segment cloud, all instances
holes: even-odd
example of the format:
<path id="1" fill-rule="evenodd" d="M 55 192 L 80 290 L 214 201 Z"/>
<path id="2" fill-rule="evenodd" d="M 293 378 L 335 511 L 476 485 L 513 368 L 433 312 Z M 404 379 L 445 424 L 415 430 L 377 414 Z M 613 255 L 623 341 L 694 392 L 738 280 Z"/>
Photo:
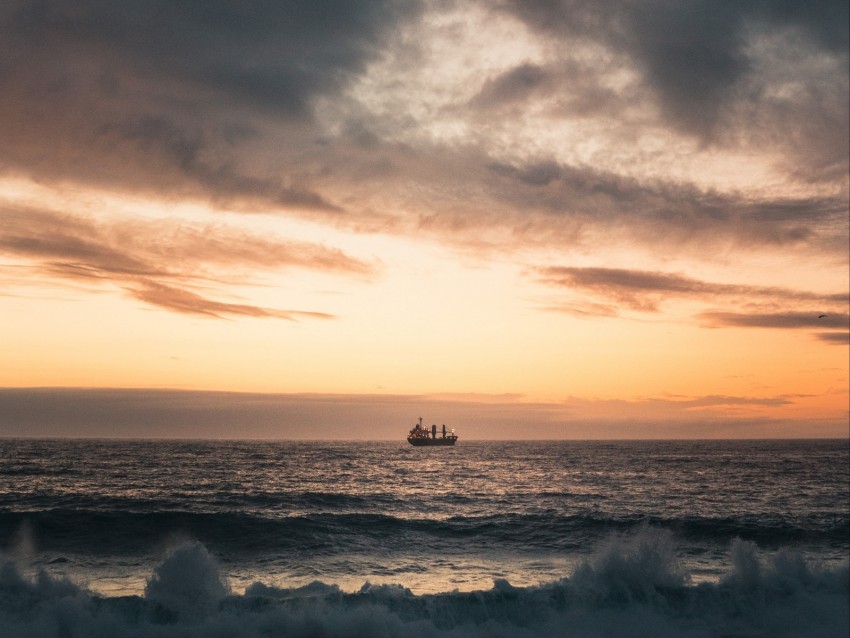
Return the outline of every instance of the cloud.
<path id="1" fill-rule="evenodd" d="M 294 184 L 287 185 L 284 176 L 253 176 L 249 167 L 237 167 L 227 153 L 227 132 L 203 130 L 197 123 L 174 123 L 163 115 L 129 115 L 121 122 L 104 127 L 96 141 L 97 145 L 110 147 L 103 156 L 92 159 L 98 162 L 108 161 L 117 148 L 127 152 L 138 164 L 137 168 L 145 172 L 144 177 L 116 177 L 121 185 L 133 185 L 147 189 L 174 190 L 181 194 L 209 198 L 218 204 L 252 206 L 262 210 L 270 208 L 291 208 L 338 213 L 342 212 L 341 208 L 305 186 Z"/>
<path id="2" fill-rule="evenodd" d="M 644 243 L 667 247 L 682 241 L 734 241 L 741 244 L 771 246 L 811 244 L 830 245 L 846 217 L 846 201 L 841 197 L 819 197 L 759 199 L 742 194 L 721 194 L 685 184 L 666 183 L 658 180 L 639 180 L 596 169 L 559 165 L 551 161 L 538 161 L 522 165 L 490 164 L 487 168 L 500 179 L 494 182 L 492 193 L 498 198 L 529 210 L 538 210 L 544 213 L 567 216 L 587 226 L 628 228 L 632 236 Z M 662 226 L 669 243 L 659 237 L 658 228 Z"/>
<path id="3" fill-rule="evenodd" d="M 262 236 L 222 224 L 198 224 L 172 219 L 150 221 L 115 217 L 102 222 L 90 217 L 41 209 L 6 206 L 0 219 L 0 253 L 29 260 L 41 272 L 68 279 L 87 280 L 97 284 L 112 284 L 126 290 L 137 299 L 172 311 L 218 317 L 232 315 L 294 319 L 300 317 L 326 318 L 332 316 L 321 312 L 272 309 L 250 305 L 212 301 L 192 290 L 198 284 L 223 286 L 257 269 L 297 268 L 348 276 L 368 276 L 374 272 L 374 265 L 349 256 L 339 250 L 307 242 L 279 240 L 268 235 Z"/>
<path id="4" fill-rule="evenodd" d="M 520 100 L 525 101 L 540 88 L 551 83 L 552 79 L 547 69 L 539 65 L 526 62 L 505 72 L 498 76 L 487 80 L 479 92 L 470 102 L 470 106 L 486 109 L 508 104 Z"/>
<path id="5" fill-rule="evenodd" d="M 613 318 L 619 316 L 619 311 L 617 305 L 607 304 L 582 302 L 580 303 L 568 303 L 557 305 L 544 306 L 541 310 L 552 312 L 563 313 L 582 318 L 595 317 L 604 317 Z"/>
<path id="6" fill-rule="evenodd" d="M 398 232 L 425 234 L 455 246 L 495 246 L 497 250 L 543 245 L 558 249 L 573 248 L 592 251 L 601 246 L 638 246 L 659 258 L 680 255 L 712 257 L 720 251 L 789 249 L 820 256 L 828 252 L 841 259 L 846 254 L 847 202 L 843 195 L 818 194 L 774 197 L 734 191 L 722 193 L 712 189 L 657 177 L 626 175 L 602 167 L 568 164 L 543 155 L 516 162 L 497 159 L 483 148 L 460 148 L 426 147 L 417 152 L 398 148 L 384 148 L 384 172 L 363 176 L 362 169 L 373 161 L 372 152 L 348 150 L 344 166 L 337 162 L 331 166 L 338 180 L 387 211 L 410 211 L 408 216 L 395 215 L 374 225 Z"/>
<path id="7" fill-rule="evenodd" d="M 721 4 L 698 2 L 686 2 L 681 4 L 661 3 L 663 8 L 643 7 L 630 12 L 628 17 L 633 37 L 629 47 L 638 57 L 645 71 L 647 81 L 658 96 L 669 121 L 684 130 L 697 132 L 703 136 L 710 137 L 719 118 L 720 110 L 730 95 L 730 87 L 735 86 L 749 69 L 748 59 L 741 52 L 740 23 L 742 16 L 732 3 Z"/>
<path id="8" fill-rule="evenodd" d="M 141 10 L 132 3 L 100 0 L 77 6 L 20 0 L 0 7 L 0 80 L 5 92 L 0 104 L 1 172 L 51 183 L 79 182 L 100 187 L 141 191 L 162 200 L 205 200 L 234 211 L 304 215 L 355 232 L 427 233 L 438 241 L 467 246 L 541 245 L 589 249 L 603 242 L 642 246 L 655 253 L 790 248 L 844 255 L 847 241 L 847 103 L 845 3 L 826 2 L 792 8 L 789 3 L 632 2 L 542 1 L 486 3 L 348 2 L 150 2 Z M 702 170 L 698 158 L 737 149 L 757 163 L 780 162 L 793 180 L 771 195 L 730 188 L 722 191 L 664 170 L 682 156 Z M 492 28 L 481 16 L 509 21 L 520 54 L 494 60 L 467 47 L 471 37 Z M 447 32 L 454 47 L 431 46 Z M 65 260 L 59 268 L 79 270 L 79 263 Z"/>
<path id="9" fill-rule="evenodd" d="M 850 339 L 850 315 L 839 313 L 832 313 L 826 316 L 819 315 L 814 312 L 795 312 L 742 314 L 729 312 L 703 312 L 698 317 L 708 327 L 766 328 L 775 329 L 807 329 L 814 330 L 827 328 L 842 329 L 831 332 L 813 332 L 814 337 L 829 344 L 840 345 L 846 345 Z"/>
<path id="10" fill-rule="evenodd" d="M 831 306 L 847 302 L 848 294 L 825 294 L 793 290 L 785 288 L 708 282 L 677 273 L 596 267 L 574 267 L 552 266 L 536 269 L 540 282 L 556 287 L 579 291 L 585 291 L 616 302 L 634 310 L 658 313 L 660 304 L 663 300 L 677 297 L 709 299 L 720 297 L 747 299 L 750 304 L 755 297 L 770 300 L 817 302 Z M 808 317 L 817 322 L 818 313 L 809 313 Z"/>
<path id="11" fill-rule="evenodd" d="M 816 338 L 829 344 L 842 345 L 846 345 L 850 344 L 850 332 L 821 332 L 815 334 Z"/>
<path id="12" fill-rule="evenodd" d="M 147 303 L 179 313 L 204 315 L 219 318 L 228 315 L 258 317 L 269 317 L 292 320 L 298 317 L 328 319 L 334 316 L 325 313 L 288 310 L 284 311 L 243 304 L 224 303 L 210 300 L 192 292 L 143 279 L 127 286 L 128 291 L 136 298 Z"/>
<path id="13" fill-rule="evenodd" d="M 505 176 L 516 180 L 524 185 L 533 187 L 544 186 L 561 179 L 564 174 L 564 169 L 559 165 L 552 161 L 540 161 L 521 166 L 517 166 L 501 163 L 494 163 L 488 166 L 491 171 L 499 175 Z"/>
<path id="14" fill-rule="evenodd" d="M 237 103 L 257 104 L 298 117 L 309 117 L 309 101 L 318 94 L 337 91 L 350 75 L 360 73 L 375 51 L 376 43 L 409 11 L 413 3 L 322 0 L 289 2 L 284 5 L 259 1 L 237 2 L 226 0 L 184 3 L 178 6 L 157 0 L 147 3 L 144 11 L 134 11 L 132 2 L 93 1 L 80 6 L 58 5 L 19 1 L 8 6 L 3 15 L 8 41 L 32 54 L 34 62 L 48 66 L 31 66 L 31 74 L 63 79 L 76 77 L 67 57 L 96 63 L 94 72 L 110 76 L 102 79 L 106 89 L 133 77 L 188 84 L 188 91 L 207 91 Z M 50 52 L 66 54 L 49 61 Z"/>
<path id="15" fill-rule="evenodd" d="M 779 98 L 775 90 L 788 80 L 781 75 L 784 61 L 767 43 L 778 39 L 790 60 L 833 60 L 828 74 L 848 64 L 848 3 L 832 0 L 809 3 L 803 8 L 798 3 L 769 1 L 717 3 L 710 0 L 690 0 L 684 3 L 659 0 L 637 4 L 621 0 L 602 3 L 578 0 L 503 1 L 500 6 L 542 35 L 573 47 L 592 44 L 619 58 L 623 67 L 630 67 L 639 72 L 646 89 L 654 96 L 668 125 L 706 140 L 718 140 L 727 126 L 753 125 L 753 119 L 775 123 L 781 121 L 802 132 L 793 114 L 806 113 L 806 90 Z M 846 132 L 847 76 L 831 86 L 823 86 L 824 68 L 814 65 L 807 77 L 795 77 L 811 91 L 836 98 L 821 101 L 820 113 L 830 113 L 829 124 L 842 124 L 842 131 Z M 802 133 L 807 145 L 821 146 L 833 163 L 843 161 L 837 154 L 842 149 L 819 137 L 824 129 L 814 125 Z M 763 101 L 770 107 L 744 117 L 739 106 L 754 99 Z"/>
<path id="16" fill-rule="evenodd" d="M 777 287 L 709 282 L 677 273 L 596 267 L 578 267 L 550 266 L 534 270 L 540 282 L 581 297 L 570 302 L 546 306 L 545 310 L 568 313 L 577 316 L 615 317 L 621 307 L 640 312 L 660 313 L 662 303 L 677 299 L 695 300 L 704 303 L 732 305 L 751 308 L 748 313 L 714 310 L 701 312 L 696 317 L 702 326 L 713 328 L 728 327 L 823 330 L 832 328 L 847 329 L 850 324 L 849 315 L 839 310 L 847 307 L 850 293 L 820 293 Z M 815 337 L 828 343 L 842 344 L 847 342 L 847 334 L 843 332 L 814 332 Z M 581 298 L 589 295 L 590 301 Z"/>
<path id="17" fill-rule="evenodd" d="M 42 234 L 25 234 L 30 230 L 26 228 L 4 228 L 0 237 L 0 252 L 40 260 L 50 264 L 52 270 L 91 276 L 108 273 L 115 275 L 144 275 L 167 274 L 120 251 L 74 234 L 80 230 L 79 225 L 71 223 L 78 228 L 69 228 L 65 231 L 50 235 Z"/>
<path id="18" fill-rule="evenodd" d="M 718 312 L 707 312 L 700 315 L 712 327 L 723 326 L 770 328 L 790 329 L 829 328 L 845 328 L 850 327 L 850 319 L 847 314 L 832 314 L 822 318 L 818 314 L 809 312 L 794 312 L 763 314 L 745 314 Z"/>
<path id="19" fill-rule="evenodd" d="M 766 406 L 775 407 L 793 404 L 793 397 L 786 396 L 758 397 L 731 396 L 725 395 L 709 395 L 695 398 L 674 398 L 667 400 L 655 400 L 652 402 L 661 403 L 671 402 L 687 409 L 699 409 L 723 406 Z"/>
<path id="20" fill-rule="evenodd" d="M 280 3 L 222 0 L 178 4 L 154 0 L 141 8 L 130 2 L 97 0 L 79 5 L 26 1 L 7 3 L 0 10 L 0 36 L 4 43 L 0 64 L 4 96 L 0 110 L 0 141 L 4 148 L 4 166 L 15 171 L 128 188 L 219 198 L 247 198 L 266 205 L 338 211 L 338 207 L 302 183 L 295 166 L 257 166 L 246 152 L 265 134 L 263 122 L 270 119 L 298 145 L 315 136 L 314 103 L 320 97 L 335 98 L 377 57 L 395 28 L 418 13 L 417 2 L 320 0 Z"/>

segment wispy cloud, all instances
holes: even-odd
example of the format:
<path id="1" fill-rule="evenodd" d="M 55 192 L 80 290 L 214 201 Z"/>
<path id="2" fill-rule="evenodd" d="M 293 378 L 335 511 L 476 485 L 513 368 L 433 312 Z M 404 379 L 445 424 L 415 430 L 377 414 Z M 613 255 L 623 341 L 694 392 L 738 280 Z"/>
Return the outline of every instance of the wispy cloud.
<path id="1" fill-rule="evenodd" d="M 699 317 L 712 327 L 726 326 L 789 329 L 836 328 L 850 328 L 850 317 L 846 314 L 831 314 L 827 316 L 820 315 L 810 312 L 764 313 L 743 314 L 722 312 L 705 312 Z"/>
<path id="2" fill-rule="evenodd" d="M 127 286 L 129 292 L 138 299 L 147 303 L 180 313 L 205 315 L 219 318 L 228 315 L 259 317 L 269 317 L 292 320 L 299 317 L 310 318 L 334 318 L 329 314 L 316 312 L 298 311 L 284 311 L 250 305 L 219 302 L 210 300 L 186 290 L 142 279 L 132 285 Z"/>
<path id="3" fill-rule="evenodd" d="M 348 276 L 368 276 L 374 272 L 374 265 L 351 257 L 339 250 L 305 242 L 278 240 L 221 224 L 195 224 L 173 219 L 146 221 L 115 217 L 106 221 L 54 211 L 6 206 L 0 219 L 0 253 L 26 259 L 43 273 L 68 279 L 87 280 L 99 284 L 112 284 L 126 290 L 137 299 L 172 311 L 218 317 L 232 315 L 294 319 L 300 317 L 330 317 L 327 313 L 276 309 L 210 300 L 193 289 L 201 281 L 207 288 L 247 277 L 246 271 L 297 268 Z"/>
<path id="4" fill-rule="evenodd" d="M 846 345 L 850 340 L 850 315 L 843 313 L 833 313 L 826 315 L 807 312 L 759 313 L 744 314 L 728 312 L 704 312 L 699 315 L 699 319 L 708 327 L 767 328 L 772 329 L 786 329 L 795 330 L 799 329 L 812 330 L 815 338 L 827 343 L 837 345 Z M 817 331 L 832 328 L 836 331 L 827 332 Z"/>
<path id="5" fill-rule="evenodd" d="M 639 245 L 652 246 L 660 253 L 680 251 L 682 246 L 691 251 L 736 243 L 741 247 L 777 247 L 815 245 L 838 252 L 835 233 L 845 221 L 847 204 L 844 196 L 818 196 L 798 198 L 756 198 L 740 193 L 718 193 L 687 184 L 670 183 L 655 179 L 640 180 L 604 170 L 562 165 L 552 161 L 541 160 L 523 164 L 489 163 L 491 197 L 501 206 L 510 205 L 522 210 L 526 224 L 532 224 L 532 212 L 542 215 L 536 222 L 551 232 L 557 232 L 562 225 L 596 240 L 606 236 L 612 239 L 627 237 Z M 517 217 L 515 226 L 522 230 L 522 221 Z M 665 230 L 661 237 L 658 232 L 659 227 Z"/>
<path id="6" fill-rule="evenodd" d="M 695 300 L 712 305 L 724 304 L 750 308 L 746 313 L 717 310 L 707 310 L 696 316 L 701 325 L 714 328 L 722 327 L 795 329 L 821 330 L 826 329 L 848 329 L 850 325 L 848 315 L 842 311 L 850 301 L 850 293 L 838 293 L 828 294 L 777 287 L 709 282 L 677 273 L 594 267 L 573 267 L 554 266 L 538 268 L 536 272 L 540 282 L 574 294 L 587 295 L 602 301 L 575 301 L 549 306 L 545 309 L 579 315 L 616 317 L 619 308 L 648 313 L 661 313 L 663 303 L 677 299 Z M 821 332 L 814 334 L 817 338 L 830 343 L 846 343 L 846 333 Z M 774 311 L 765 311 L 764 307 L 773 307 Z M 776 312 L 777 307 L 786 309 Z"/>
<path id="7" fill-rule="evenodd" d="M 815 334 L 816 338 L 829 344 L 842 345 L 846 345 L 850 344 L 850 331 L 846 332 L 820 332 Z"/>
<path id="8" fill-rule="evenodd" d="M 848 302 L 848 294 L 826 294 L 776 287 L 718 283 L 701 280 L 677 273 L 596 267 L 574 267 L 553 266 L 538 268 L 537 273 L 542 283 L 569 290 L 585 291 L 635 310 L 647 312 L 659 312 L 659 306 L 664 300 L 677 297 L 709 299 L 720 297 L 744 299 L 750 304 L 754 299 L 808 302 L 815 302 L 829 307 Z M 818 313 L 808 315 L 816 319 Z"/>

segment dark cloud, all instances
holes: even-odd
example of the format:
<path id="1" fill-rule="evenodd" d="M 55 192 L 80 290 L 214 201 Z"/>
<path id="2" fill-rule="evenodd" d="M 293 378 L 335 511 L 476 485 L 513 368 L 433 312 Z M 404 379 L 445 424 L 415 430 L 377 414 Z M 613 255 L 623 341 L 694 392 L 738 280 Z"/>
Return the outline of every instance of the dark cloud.
<path id="1" fill-rule="evenodd" d="M 29 59 L 29 67 L 20 72 L 49 81 L 58 89 L 66 88 L 83 73 L 98 81 L 104 95 L 136 82 L 153 81 L 167 85 L 170 99 L 200 106 L 202 95 L 237 105 L 242 103 L 297 117 L 310 117 L 310 101 L 318 95 L 335 93 L 353 76 L 358 75 L 377 54 L 380 41 L 416 7 L 414 2 L 343 0 L 289 0 L 285 3 L 266 0 L 191 0 L 177 4 L 163 0 L 152 0 L 141 5 L 132 1 L 90 0 L 83 2 L 9 2 L 1 15 L 8 59 Z M 71 63 L 88 62 L 93 68 L 76 70 Z M 6 67 L 7 76 L 14 72 Z"/>
<path id="2" fill-rule="evenodd" d="M 500 76 L 487 80 L 481 90 L 470 102 L 472 107 L 487 108 L 507 104 L 520 100 L 525 100 L 542 86 L 552 81 L 549 72 L 540 65 L 528 63 L 527 62 L 505 72 Z"/>
<path id="3" fill-rule="evenodd" d="M 541 34 L 562 42 L 564 52 L 587 43 L 600 46 L 620 59 L 621 65 L 635 67 L 642 75 L 644 85 L 656 101 L 667 125 L 706 141 L 736 145 L 746 141 L 761 146 L 767 141 L 791 154 L 795 170 L 804 171 L 810 166 L 810 177 L 834 179 L 846 174 L 848 142 L 848 86 L 846 70 L 848 62 L 848 4 L 842 0 L 822 0 L 803 4 L 791 0 L 742 2 L 706 0 L 653 0 L 649 2 L 566 0 L 506 0 L 500 5 Z M 522 67 L 487 85 L 481 96 L 499 97 L 496 87 L 522 84 L 510 78 L 523 78 Z M 777 50 L 764 50 L 770 40 L 782 42 Z"/>
<path id="4" fill-rule="evenodd" d="M 663 250 L 688 242 L 697 242 L 704 247 L 716 243 L 739 243 L 745 246 L 783 246 L 808 244 L 832 251 L 845 252 L 847 232 L 847 202 L 843 196 L 824 197 L 760 199 L 737 193 L 726 194 L 700 189 L 692 185 L 651 180 L 644 181 L 593 168 L 559 164 L 550 160 L 540 160 L 522 164 L 491 162 L 486 165 L 487 175 L 481 178 L 488 184 L 490 197 L 521 211 L 526 219 L 536 212 L 568 218 L 570 223 L 620 233 L 624 230 L 644 244 Z M 551 219 L 550 229 L 557 229 L 557 222 Z"/>
<path id="5" fill-rule="evenodd" d="M 797 28 L 816 41 L 824 50 L 846 54 L 850 45 L 848 34 L 850 27 L 850 4 L 836 0 L 812 0 L 802 5 L 794 0 L 760 0 L 743 9 L 757 16 L 762 16 L 773 25 Z"/>
<path id="6" fill-rule="evenodd" d="M 561 178 L 564 171 L 560 165 L 552 161 L 540 161 L 542 162 L 533 163 L 522 166 L 515 166 L 503 163 L 492 163 L 487 167 L 492 171 L 497 174 L 510 177 L 528 186 L 545 186 Z"/>
<path id="7" fill-rule="evenodd" d="M 281 177 L 259 177 L 237 167 L 224 149 L 226 132 L 205 132 L 196 124 L 187 123 L 178 125 L 163 116 L 142 115 L 137 117 L 129 116 L 122 121 L 102 128 L 97 140 L 140 155 L 140 170 L 155 170 L 150 178 L 161 178 L 163 168 L 169 173 L 168 180 L 178 182 L 171 187 L 179 189 L 181 180 L 189 181 L 182 189 L 197 188 L 197 194 L 227 204 L 238 202 L 253 204 L 262 209 L 273 207 L 301 208 L 341 213 L 341 208 L 305 187 L 285 185 Z M 145 186 L 141 180 L 135 180 L 136 185 Z"/>
<path id="8" fill-rule="evenodd" d="M 735 86 L 749 69 L 749 61 L 742 51 L 744 42 L 741 30 L 742 15 L 735 3 L 727 2 L 659 2 L 635 7 L 628 16 L 631 38 L 627 45 L 642 64 L 648 82 L 660 98 L 660 102 L 670 121 L 685 130 L 698 132 L 705 137 L 710 137 L 718 120 L 720 111 L 731 97 Z"/>
<path id="9" fill-rule="evenodd" d="M 415 1 L 301 0 L 274 2 L 267 0 L 194 0 L 178 3 L 155 0 L 141 4 L 129 1 L 48 2 L 19 0 L 0 7 L 0 90 L 4 95 L 0 109 L 0 142 L 4 149 L 3 166 L 19 172 L 151 190 L 217 197 L 249 198 L 275 205 L 336 210 L 336 206 L 299 181 L 291 166 L 256 168 L 238 152 L 237 144 L 262 136 L 256 122 L 270 116 L 284 129 L 292 122 L 294 143 L 304 142 L 294 132 L 301 131 L 309 140 L 315 98 L 336 96 L 380 54 L 382 46 L 398 24 L 416 14 Z"/>
<path id="10" fill-rule="evenodd" d="M 246 269 L 300 268 L 337 274 L 364 276 L 373 273 L 373 267 L 338 250 L 311 243 L 279 240 L 218 224 L 195 225 L 171 220 L 146 221 L 121 219 L 99 222 L 80 216 L 36 209 L 0 208 L 0 253 L 28 259 L 40 273 L 99 284 L 112 284 L 128 291 L 137 299 L 173 311 L 211 316 L 238 315 L 292 319 L 299 317 L 329 318 L 326 313 L 272 309 L 248 305 L 213 301 L 191 290 L 200 282 L 205 286 L 226 284 L 241 278 Z"/>
<path id="11" fill-rule="evenodd" d="M 574 59 L 567 58 L 537 63 L 525 62 L 487 79 L 476 95 L 465 104 L 464 108 L 479 111 L 482 122 L 489 123 L 495 117 L 505 121 L 522 116 L 522 110 L 530 104 L 534 109 L 540 109 L 549 116 L 557 118 L 608 118 L 613 122 L 624 120 L 624 114 L 643 98 L 633 87 L 627 86 L 614 88 L 606 83 L 612 75 L 621 71 L 621 67 L 604 56 L 589 59 L 585 56 Z"/>

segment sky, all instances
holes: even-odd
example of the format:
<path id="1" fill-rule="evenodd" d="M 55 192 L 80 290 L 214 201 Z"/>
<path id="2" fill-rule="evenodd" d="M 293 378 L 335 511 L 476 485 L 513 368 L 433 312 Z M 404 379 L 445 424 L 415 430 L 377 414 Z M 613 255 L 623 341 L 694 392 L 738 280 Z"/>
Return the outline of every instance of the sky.
<path id="1" fill-rule="evenodd" d="M 848 437 L 850 260 L 848 256 L 848 6 L 846 0 L 645 0 L 299 0 L 75 1 L 9 0 L 0 11 L 0 436 L 109 436 L 400 439 L 418 417 L 456 427 L 461 439 Z"/>

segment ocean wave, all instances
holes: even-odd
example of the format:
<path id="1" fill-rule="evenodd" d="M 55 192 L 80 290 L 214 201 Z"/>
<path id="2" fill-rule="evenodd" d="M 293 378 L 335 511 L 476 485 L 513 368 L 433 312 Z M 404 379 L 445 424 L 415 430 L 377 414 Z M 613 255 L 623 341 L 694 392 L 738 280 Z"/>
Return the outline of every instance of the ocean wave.
<path id="1" fill-rule="evenodd" d="M 668 531 L 643 526 L 633 534 L 611 537 L 562 580 L 531 587 L 516 587 L 500 579 L 488 590 L 415 595 L 402 584 L 365 584 L 356 592 L 343 592 L 338 586 L 317 581 L 303 587 L 276 587 L 256 582 L 240 593 L 231 591 L 215 560 L 204 545 L 194 540 L 177 546 L 153 572 L 142 596 L 104 597 L 41 570 L 31 578 L 11 559 L 0 559 L 0 635 L 23 638 L 38 637 L 117 635 L 138 638 L 214 635 L 252 638 L 269 635 L 390 638 L 501 636 L 505 637 L 572 636 L 583 638 L 607 636 L 688 637 L 717 636 L 777 637 L 794 636 L 845 637 L 850 629 L 850 567 L 822 568 L 808 564 L 799 553 L 785 551 L 763 560 L 751 541 L 733 541 L 729 557 L 734 569 L 721 582 L 692 585 L 675 558 L 673 535 Z"/>
<path id="2" fill-rule="evenodd" d="M 734 538 L 754 541 L 763 546 L 776 548 L 802 543 L 846 545 L 850 539 L 850 522 L 846 516 L 820 519 L 780 520 L 774 518 L 736 517 L 666 519 L 658 517 L 566 516 L 551 512 L 493 515 L 436 519 L 369 513 L 319 513 L 299 515 L 256 515 L 238 511 L 216 513 L 176 511 L 137 512 L 122 510 L 53 509 L 19 512 L 0 511 L 0 538 L 12 538 L 22 525 L 27 525 L 36 545 L 45 550 L 102 554 L 136 553 L 140 547 L 160 545 L 163 539 L 176 535 L 198 539 L 218 551 L 313 551 L 327 549 L 343 550 L 349 545 L 379 544 L 404 546 L 425 539 L 428 544 L 453 543 L 459 540 L 474 540 L 504 548 L 517 547 L 546 550 L 574 550 L 600 540 L 612 532 L 627 532 L 647 524 L 675 532 L 678 537 L 703 544 L 726 545 Z"/>

